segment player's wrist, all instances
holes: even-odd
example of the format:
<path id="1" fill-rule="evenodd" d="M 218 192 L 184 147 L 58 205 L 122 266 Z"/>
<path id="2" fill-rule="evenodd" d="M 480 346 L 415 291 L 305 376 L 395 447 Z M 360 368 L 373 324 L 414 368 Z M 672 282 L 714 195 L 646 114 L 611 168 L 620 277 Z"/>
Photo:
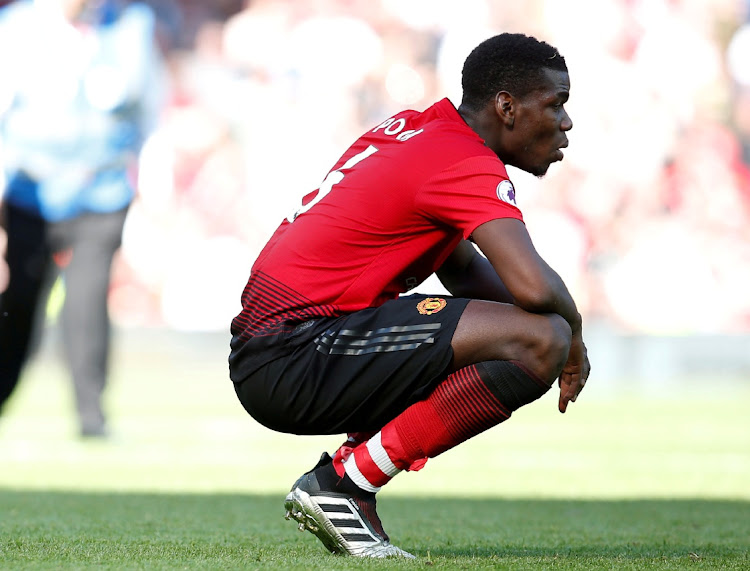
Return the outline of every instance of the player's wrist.
<path id="1" fill-rule="evenodd" d="M 574 336 L 582 336 L 582 317 L 580 313 L 576 313 L 575 317 L 568 322 L 571 327 L 572 333 Z"/>

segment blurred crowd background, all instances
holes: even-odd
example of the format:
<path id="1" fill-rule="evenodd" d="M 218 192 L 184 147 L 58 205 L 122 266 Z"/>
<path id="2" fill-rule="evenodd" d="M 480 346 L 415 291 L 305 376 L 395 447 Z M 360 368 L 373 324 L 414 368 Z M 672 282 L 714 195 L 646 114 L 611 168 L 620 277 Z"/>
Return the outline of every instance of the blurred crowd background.
<path id="1" fill-rule="evenodd" d="M 492 0 L 148 0 L 157 15 L 167 102 L 140 156 L 137 199 L 130 209 L 110 291 L 111 316 L 122 327 L 164 326 L 184 331 L 227 331 L 254 258 L 282 218 L 294 209 L 303 195 L 316 188 L 340 154 L 362 132 L 404 108 L 422 109 L 446 95 L 459 104 L 461 62 L 481 40 L 506 30 L 534 35 L 558 47 L 569 65 L 572 87 L 568 110 L 574 122 L 566 157 L 541 180 L 511 169 L 518 199 L 537 247 L 573 290 L 584 316 L 623 332 L 653 334 L 750 333 L 750 3 L 746 0 L 530 0 L 523 2 Z"/>

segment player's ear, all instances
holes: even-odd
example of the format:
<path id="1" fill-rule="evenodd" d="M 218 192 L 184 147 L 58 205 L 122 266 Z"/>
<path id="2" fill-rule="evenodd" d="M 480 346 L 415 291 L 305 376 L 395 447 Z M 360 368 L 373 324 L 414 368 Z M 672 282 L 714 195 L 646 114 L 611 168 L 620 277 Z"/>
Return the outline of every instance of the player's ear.
<path id="1" fill-rule="evenodd" d="M 499 91 L 495 97 L 495 112 L 502 123 L 510 128 L 513 126 L 514 120 L 515 110 L 513 97 L 507 91 Z"/>

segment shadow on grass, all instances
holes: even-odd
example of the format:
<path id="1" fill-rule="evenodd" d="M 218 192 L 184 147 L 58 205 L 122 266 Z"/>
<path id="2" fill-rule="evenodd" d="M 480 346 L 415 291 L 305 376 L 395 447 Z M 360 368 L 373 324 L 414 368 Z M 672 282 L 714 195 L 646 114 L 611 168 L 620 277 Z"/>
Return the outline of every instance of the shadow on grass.
<path id="1" fill-rule="evenodd" d="M 619 567 L 624 566 L 699 563 L 726 568 L 742 568 L 750 565 L 750 502 L 701 500 L 631 500 L 625 501 L 408 498 L 383 495 L 378 508 L 394 543 L 420 556 L 418 563 L 436 567 L 547 567 L 565 561 L 575 561 L 575 568 Z M 259 495 L 172 495 L 166 494 L 50 492 L 0 490 L 0 567 L 62 568 L 67 567 L 218 568 L 379 568 L 380 562 L 365 562 L 329 556 L 311 534 L 296 533 L 294 524 L 283 519 L 283 497 Z M 390 562 L 387 568 L 399 568 L 408 562 Z"/>

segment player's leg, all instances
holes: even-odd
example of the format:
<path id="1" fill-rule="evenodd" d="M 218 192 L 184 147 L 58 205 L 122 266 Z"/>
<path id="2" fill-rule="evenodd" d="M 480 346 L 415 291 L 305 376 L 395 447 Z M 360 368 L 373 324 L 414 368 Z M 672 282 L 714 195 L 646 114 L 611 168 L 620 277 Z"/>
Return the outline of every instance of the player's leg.
<path id="1" fill-rule="evenodd" d="M 350 437 L 339 452 L 367 439 L 411 403 L 421 400 L 450 372 L 452 352 L 449 342 L 469 300 L 448 298 L 425 303 L 425 296 L 412 296 L 390 301 L 382 306 L 333 319 L 303 325 L 289 336 L 290 356 L 273 360 L 236 386 L 239 399 L 253 418 L 272 429 L 300 434 L 349 433 Z M 390 543 L 377 514 L 375 495 L 356 486 L 350 479 L 339 476 L 330 457 L 326 453 L 318 465 L 295 483 L 286 499 L 287 514 L 313 533 L 332 551 L 365 557 L 410 557 L 407 553 Z"/>
<path id="2" fill-rule="evenodd" d="M 107 304 L 112 260 L 120 244 L 125 215 L 125 210 L 113 213 L 89 215 L 68 222 L 62 229 L 66 242 L 72 246 L 72 257 L 64 272 L 66 289 L 66 294 L 62 317 L 64 349 L 72 377 L 81 436 L 101 436 L 106 434 L 105 416 L 102 407 L 102 398 L 107 378 L 111 331 Z"/>
<path id="3" fill-rule="evenodd" d="M 571 330 L 560 316 L 530 314 L 514 306 L 489 302 L 471 301 L 466 307 L 456 327 L 452 340 L 454 372 L 438 385 L 427 398 L 413 404 L 389 422 L 373 438 L 351 450 L 342 447 L 338 454 L 344 456 L 341 467 L 335 465 L 340 475 L 346 473 L 363 489 L 375 492 L 402 469 L 419 469 L 427 460 L 504 421 L 518 408 L 535 400 L 545 394 L 559 374 L 565 362 L 570 344 Z"/>
<path id="4" fill-rule="evenodd" d="M 301 529 L 309 529 L 332 551 L 367 557 L 399 556 L 408 557 L 408 553 L 390 544 L 376 510 L 376 492 L 402 470 L 419 470 L 427 460 L 484 431 L 509 418 L 513 410 L 539 397 L 550 387 L 535 375 L 524 372 L 519 365 L 503 361 L 489 361 L 465 367 L 451 374 L 425 399 L 412 404 L 368 440 L 352 449 L 353 442 L 347 441 L 336 453 L 334 462 L 326 453 L 315 468 L 295 483 L 286 499 L 287 517 L 298 521 Z"/>
<path id="5" fill-rule="evenodd" d="M 532 393 L 537 393 L 540 386 L 543 393 L 558 376 L 567 356 L 570 340 L 570 328 L 563 319 L 555 315 L 540 315 L 530 314 L 514 306 L 476 300 L 468 302 L 459 320 L 450 342 L 453 353 L 452 368 L 459 371 L 470 364 L 486 362 L 486 367 L 480 369 L 486 376 L 511 375 L 510 385 L 522 384 L 527 377 L 535 381 L 530 385 Z M 369 440 L 375 432 L 350 434 L 333 457 L 339 474 L 344 472 L 339 466 L 357 446 Z M 480 373 L 467 370 L 463 376 L 468 379 Z M 513 396 L 501 398 L 512 402 L 503 406 L 507 408 L 514 403 Z M 459 385 L 454 385 L 450 392 L 462 391 Z"/>
<path id="6" fill-rule="evenodd" d="M 324 542 L 345 536 L 346 524 L 326 513 L 326 507 L 339 509 L 335 503 L 326 503 L 332 494 L 355 498 L 360 502 L 366 499 L 370 508 L 368 517 L 361 518 L 367 527 L 380 529 L 380 535 L 388 542 L 375 509 L 375 493 L 402 469 L 419 469 L 425 461 L 507 419 L 514 410 L 542 396 L 559 373 L 565 361 L 570 342 L 570 328 L 557 316 L 532 315 L 509 305 L 471 301 L 464 309 L 453 334 L 451 345 L 456 344 L 453 361 L 459 368 L 442 381 L 424 398 L 418 399 L 390 421 L 370 439 L 352 449 L 354 442 L 347 441 L 336 453 L 334 463 L 327 459 L 293 487 L 288 503 L 291 515 L 306 525 L 305 514 L 313 513 L 319 521 L 340 521 L 330 529 L 316 533 Z M 325 483 L 321 486 L 309 484 L 317 479 Z M 437 359 L 441 350 L 439 344 L 433 357 Z M 294 494 L 301 494 L 307 504 L 296 498 Z M 352 543 L 338 540 L 339 544 L 346 546 Z M 313 498 L 303 495 L 311 490 Z M 473 364 L 471 359 L 484 360 Z M 365 542 L 364 553 L 369 553 Z"/>
<path id="7" fill-rule="evenodd" d="M 18 381 L 24 364 L 30 353 L 36 324 L 35 313 L 42 308 L 40 301 L 45 295 L 46 275 L 50 265 L 50 253 L 46 244 L 46 222 L 40 218 L 27 213 L 6 203 L 4 207 L 4 216 L 8 238 L 7 253 L 6 257 L 10 272 L 10 279 L 7 290 L 0 295 L 0 409 L 10 396 Z"/>
<path id="8" fill-rule="evenodd" d="M 507 420 L 516 409 L 539 398 L 549 390 L 550 385 L 523 368 L 518 362 L 500 361 L 489 361 L 462 368 L 448 376 L 426 399 L 413 404 L 387 424 L 369 440 L 354 448 L 341 464 L 340 476 L 346 476 L 362 489 L 374 493 L 378 491 L 402 470 L 420 470 L 428 460 Z"/>
<path id="9" fill-rule="evenodd" d="M 513 361 L 521 363 L 526 370 L 544 380 L 550 385 L 557 379 L 567 359 L 571 341 L 571 330 L 566 321 L 557 314 L 531 314 L 513 305 L 477 300 L 472 300 L 468 304 L 457 325 L 451 342 L 454 369 L 459 369 L 468 365 L 489 361 Z"/>

